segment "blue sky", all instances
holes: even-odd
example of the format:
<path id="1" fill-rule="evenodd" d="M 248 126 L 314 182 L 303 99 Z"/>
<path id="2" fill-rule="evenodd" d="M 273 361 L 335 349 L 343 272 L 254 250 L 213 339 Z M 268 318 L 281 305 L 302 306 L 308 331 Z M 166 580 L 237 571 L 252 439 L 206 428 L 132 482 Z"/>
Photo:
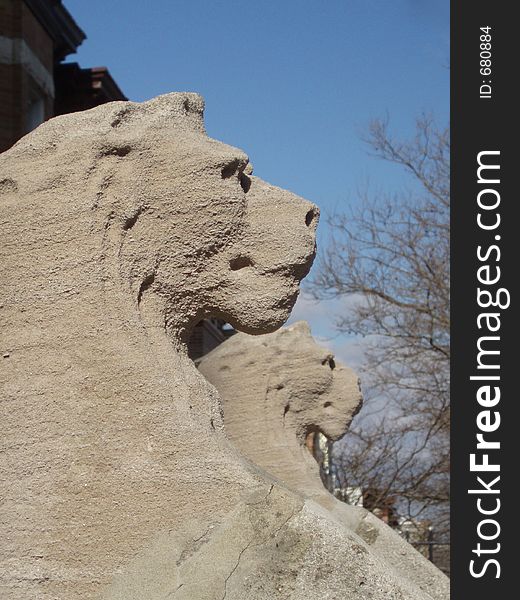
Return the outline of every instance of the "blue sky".
<path id="1" fill-rule="evenodd" d="M 370 157 L 361 137 L 371 119 L 389 114 L 392 132 L 401 137 L 412 133 L 416 116 L 423 111 L 433 114 L 442 126 L 449 119 L 449 0 L 257 0 L 253 3 L 234 0 L 151 0 L 64 0 L 64 4 L 89 37 L 70 59 L 84 67 L 106 66 L 130 100 L 141 101 L 169 91 L 197 91 L 206 98 L 206 124 L 209 135 L 245 150 L 254 164 L 255 174 L 272 183 L 288 189 L 317 203 L 325 215 L 356 202 L 356 190 L 369 182 L 371 189 L 393 193 L 407 183 L 401 170 Z M 295 318 L 308 318 L 314 333 L 327 338 L 332 332 L 332 313 L 340 303 L 318 307 L 303 298 L 295 312 Z M 345 357 L 344 339 L 331 344 Z M 327 237 L 325 219 L 321 221 L 319 241 Z"/>

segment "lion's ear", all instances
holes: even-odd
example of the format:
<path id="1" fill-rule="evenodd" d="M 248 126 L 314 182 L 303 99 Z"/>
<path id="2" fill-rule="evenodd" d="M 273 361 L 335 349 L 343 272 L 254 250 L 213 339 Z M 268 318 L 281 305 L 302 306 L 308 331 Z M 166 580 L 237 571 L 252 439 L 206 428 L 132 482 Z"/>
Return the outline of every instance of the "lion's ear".
<path id="1" fill-rule="evenodd" d="M 174 92 L 158 96 L 146 102 L 142 105 L 145 110 L 158 114 L 160 113 L 178 116 L 196 116 L 202 118 L 205 106 L 204 99 L 199 94 L 190 92 Z"/>
<path id="2" fill-rule="evenodd" d="M 149 128 L 164 131 L 172 127 L 205 133 L 204 120 L 204 100 L 198 93 L 166 93 L 143 103 L 125 102 L 114 102 L 112 110 L 107 114 L 107 121 L 111 129 L 122 130 L 132 127 L 139 131 L 141 136 Z"/>
<path id="3" fill-rule="evenodd" d="M 143 112 L 150 118 L 154 125 L 162 128 L 168 128 L 174 122 L 176 128 L 180 127 L 194 132 L 205 133 L 204 120 L 204 99 L 198 93 L 183 92 L 181 93 L 170 93 L 159 96 L 141 105 Z"/>
<path id="4" fill-rule="evenodd" d="M 287 328 L 288 331 L 293 331 L 303 333 L 309 335 L 311 335 L 311 331 L 310 326 L 307 321 L 298 321 Z"/>

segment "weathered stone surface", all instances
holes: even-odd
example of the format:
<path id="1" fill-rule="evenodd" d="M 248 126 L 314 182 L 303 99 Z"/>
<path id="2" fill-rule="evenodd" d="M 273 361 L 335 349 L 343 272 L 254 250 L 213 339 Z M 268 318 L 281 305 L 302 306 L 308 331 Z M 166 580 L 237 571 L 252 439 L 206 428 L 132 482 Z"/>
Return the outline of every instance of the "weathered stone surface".
<path id="1" fill-rule="evenodd" d="M 300 322 L 269 335 L 254 337 L 239 333 L 201 359 L 199 369 L 218 390 L 222 398 L 226 433 L 246 457 L 275 477 L 287 484 L 292 491 L 321 505 L 349 531 L 354 532 L 365 542 L 366 551 L 379 558 L 400 580 L 402 585 L 418 595 L 425 594 L 437 600 L 446 600 L 449 596 L 448 578 L 416 551 L 395 532 L 366 509 L 349 506 L 337 500 L 324 487 L 320 478 L 318 465 L 305 445 L 306 435 L 313 431 L 320 431 L 335 441 L 345 434 L 352 419 L 361 406 L 362 399 L 357 374 L 334 359 L 330 352 L 316 344 L 306 323 Z"/>
<path id="2" fill-rule="evenodd" d="M 115 103 L 48 121 L 0 157 L 1 278 L 0 297 L 0 385 L 0 598 L 8 600 L 156 600 L 169 598 L 197 600 L 326 599 L 352 597 L 380 599 L 413 599 L 377 558 L 369 556 L 357 538 L 338 527 L 318 505 L 297 495 L 243 459 L 224 434 L 219 397 L 186 356 L 185 343 L 191 327 L 204 316 L 215 315 L 252 334 L 275 330 L 287 317 L 314 256 L 317 209 L 311 204 L 252 176 L 244 152 L 210 139 L 204 133 L 201 98 L 194 94 L 172 94 L 142 104 Z"/>

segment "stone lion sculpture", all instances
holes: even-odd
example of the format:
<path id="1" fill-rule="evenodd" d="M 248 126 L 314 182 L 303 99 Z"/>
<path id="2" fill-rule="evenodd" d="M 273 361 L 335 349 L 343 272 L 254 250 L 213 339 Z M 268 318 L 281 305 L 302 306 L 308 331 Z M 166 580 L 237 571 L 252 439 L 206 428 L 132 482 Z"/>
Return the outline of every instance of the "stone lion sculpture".
<path id="1" fill-rule="evenodd" d="M 348 534 L 318 505 L 299 496 L 242 458 L 224 435 L 220 397 L 186 356 L 186 341 L 193 326 L 205 316 L 218 316 L 248 334 L 273 331 L 286 320 L 315 254 L 316 206 L 253 176 L 245 153 L 207 137 L 203 123 L 203 101 L 197 94 L 165 94 L 146 103 L 117 102 L 49 120 L 0 156 L 0 217 L 2 221 L 0 315 L 1 345 L 0 526 L 0 595 L 7 600 L 158 600 L 321 599 L 343 597 L 416 600 L 355 535 Z"/>
<path id="2" fill-rule="evenodd" d="M 387 525 L 364 508 L 345 505 L 326 490 L 321 481 L 318 464 L 307 448 L 308 433 L 321 432 L 334 442 L 344 436 L 354 416 L 361 407 L 362 401 L 358 376 L 348 367 L 335 360 L 333 355 L 314 341 L 307 322 L 299 322 L 271 334 L 254 337 L 238 333 L 201 359 L 198 366 L 200 371 L 219 391 L 223 402 L 225 430 L 238 449 L 251 461 L 285 483 L 291 490 L 320 504 L 350 531 L 355 531 L 380 559 L 418 594 L 425 593 L 438 600 L 447 600 L 449 596 L 449 579 Z"/>

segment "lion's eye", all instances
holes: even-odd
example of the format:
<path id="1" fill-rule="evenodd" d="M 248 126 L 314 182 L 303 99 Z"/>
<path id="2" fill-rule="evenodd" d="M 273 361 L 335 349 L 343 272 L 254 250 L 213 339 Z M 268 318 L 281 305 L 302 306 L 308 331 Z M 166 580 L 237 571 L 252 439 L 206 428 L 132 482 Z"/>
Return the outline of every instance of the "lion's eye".
<path id="1" fill-rule="evenodd" d="M 231 161 L 222 167 L 221 171 L 221 175 L 222 179 L 226 179 L 232 177 L 237 171 L 240 165 L 240 161 L 237 159 Z"/>
<path id="2" fill-rule="evenodd" d="M 332 357 L 328 357 L 323 360 L 322 361 L 322 365 L 324 365 L 328 364 L 331 370 L 334 370 L 336 366 L 335 363 L 334 359 Z"/>
<path id="3" fill-rule="evenodd" d="M 253 266 L 252 260 L 247 256 L 240 255 L 240 256 L 234 258 L 230 260 L 230 266 L 231 270 L 236 271 L 248 267 Z"/>
<path id="4" fill-rule="evenodd" d="M 309 227 L 313 224 L 315 220 L 317 215 L 315 210 L 311 208 L 307 213 L 305 217 L 305 223 L 307 227 Z"/>
<path id="5" fill-rule="evenodd" d="M 248 176 L 241 172 L 239 178 L 240 184 L 244 192 L 247 193 L 249 190 L 251 186 L 251 180 Z"/>
<path id="6" fill-rule="evenodd" d="M 236 159 L 229 162 L 221 168 L 221 175 L 222 179 L 228 179 L 232 177 L 236 176 L 240 185 L 245 193 L 247 193 L 251 186 L 251 178 L 244 171 L 248 164 L 240 159 Z"/>

